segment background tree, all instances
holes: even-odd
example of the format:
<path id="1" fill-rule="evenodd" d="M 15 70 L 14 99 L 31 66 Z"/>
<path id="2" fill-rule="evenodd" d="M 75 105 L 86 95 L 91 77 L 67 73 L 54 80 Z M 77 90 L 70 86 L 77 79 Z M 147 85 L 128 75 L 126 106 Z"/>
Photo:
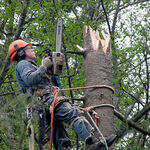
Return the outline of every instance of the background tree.
<path id="1" fill-rule="evenodd" d="M 1 106 L 0 113 L 0 149 L 28 149 L 27 136 L 25 130 L 25 105 L 24 98 L 21 94 L 19 86 L 14 75 L 15 63 L 10 64 L 10 60 L 8 56 L 8 47 L 11 42 L 16 39 L 23 39 L 28 42 L 30 42 L 35 49 L 39 58 L 36 63 L 40 64 L 42 55 L 41 50 L 45 48 L 49 48 L 55 51 L 55 40 L 56 18 L 61 17 L 64 19 L 63 39 L 63 49 L 66 60 L 66 67 L 63 76 L 60 77 L 64 88 L 71 87 L 76 87 L 83 86 L 84 82 L 84 78 L 83 59 L 76 47 L 77 44 L 83 47 L 83 29 L 84 25 L 90 25 L 95 30 L 99 31 L 103 30 L 107 33 L 111 34 L 112 43 L 113 69 L 113 81 L 115 89 L 114 104 L 116 110 L 116 131 L 118 136 L 117 139 L 116 149 L 133 149 L 134 147 L 137 149 L 147 149 L 150 143 L 149 119 L 150 121 L 149 112 L 150 107 L 149 98 L 149 45 L 150 47 L 149 38 L 150 40 L 149 34 L 150 30 L 149 26 L 150 18 L 150 0 L 89 0 L 85 1 L 81 0 L 59 0 L 55 1 L 43 0 L 23 0 L 19 1 L 13 0 L 1 0 L 0 3 L 0 32 L 1 30 L 0 39 L 0 102 Z M 81 98 L 84 96 L 83 90 L 65 93 L 72 98 L 72 102 L 75 103 L 82 104 Z M 75 147 L 76 145 L 76 138 L 71 138 Z M 82 143 L 78 143 L 79 150 L 83 146 Z M 75 135 L 71 131 L 70 134 Z"/>

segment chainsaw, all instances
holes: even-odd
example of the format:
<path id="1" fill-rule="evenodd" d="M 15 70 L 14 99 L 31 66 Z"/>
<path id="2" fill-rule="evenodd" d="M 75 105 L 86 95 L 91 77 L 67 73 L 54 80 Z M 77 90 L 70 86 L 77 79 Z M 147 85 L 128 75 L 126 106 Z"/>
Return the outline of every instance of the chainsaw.
<path id="1" fill-rule="evenodd" d="M 56 50 L 57 51 L 53 52 L 49 49 L 45 49 L 41 51 L 46 53 L 45 56 L 46 57 L 50 57 L 50 58 L 52 61 L 53 65 L 52 67 L 48 69 L 49 74 L 54 75 L 58 75 L 62 74 L 63 69 L 64 65 L 64 55 L 61 51 L 62 47 L 62 21 L 63 23 L 62 18 L 58 18 L 57 21 L 56 36 L 56 42 L 55 44 Z"/>

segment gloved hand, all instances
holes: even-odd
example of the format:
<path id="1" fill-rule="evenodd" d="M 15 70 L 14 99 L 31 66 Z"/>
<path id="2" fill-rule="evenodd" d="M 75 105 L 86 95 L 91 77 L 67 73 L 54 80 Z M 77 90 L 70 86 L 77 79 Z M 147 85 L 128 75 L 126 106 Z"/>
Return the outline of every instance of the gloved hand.
<path id="1" fill-rule="evenodd" d="M 49 57 L 45 57 L 47 58 L 42 59 L 42 66 L 43 66 L 47 69 L 51 67 L 52 66 L 52 62 Z"/>

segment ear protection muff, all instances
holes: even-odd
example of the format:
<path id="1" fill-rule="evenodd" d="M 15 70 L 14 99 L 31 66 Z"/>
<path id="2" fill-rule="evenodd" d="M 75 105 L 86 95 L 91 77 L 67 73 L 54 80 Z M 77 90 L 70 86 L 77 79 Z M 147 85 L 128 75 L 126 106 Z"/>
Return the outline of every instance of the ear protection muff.
<path id="1" fill-rule="evenodd" d="M 17 54 L 20 59 L 24 59 L 26 56 L 26 54 L 24 50 L 25 46 L 24 48 L 19 48 L 17 44 L 16 44 L 13 46 L 17 49 L 14 51 L 17 51 Z"/>
<path id="2" fill-rule="evenodd" d="M 20 51 L 19 49 L 17 55 L 18 53 L 18 57 L 22 58 L 22 59 L 26 57 L 26 53 L 25 53 L 24 49 L 20 49 Z"/>

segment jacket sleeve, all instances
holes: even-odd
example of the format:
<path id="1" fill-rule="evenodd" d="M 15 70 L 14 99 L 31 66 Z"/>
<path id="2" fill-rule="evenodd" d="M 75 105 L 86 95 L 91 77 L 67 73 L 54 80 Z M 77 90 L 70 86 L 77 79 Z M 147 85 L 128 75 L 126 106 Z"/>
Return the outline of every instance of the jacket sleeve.
<path id="1" fill-rule="evenodd" d="M 33 66 L 31 62 L 24 60 L 22 61 L 20 61 L 17 66 L 16 69 L 16 70 L 19 74 L 21 78 L 24 82 L 26 85 L 27 86 L 32 86 L 37 84 L 40 83 L 41 79 L 42 81 L 42 78 L 46 72 L 46 69 L 42 66 L 41 66 L 37 69 Z"/>

